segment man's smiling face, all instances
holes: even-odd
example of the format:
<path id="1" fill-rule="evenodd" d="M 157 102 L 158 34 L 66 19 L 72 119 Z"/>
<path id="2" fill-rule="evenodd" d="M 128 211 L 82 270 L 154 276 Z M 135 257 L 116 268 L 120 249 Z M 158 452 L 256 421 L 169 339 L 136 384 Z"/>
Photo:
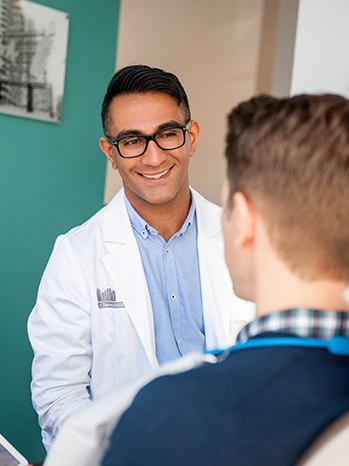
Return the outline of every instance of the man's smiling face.
<path id="1" fill-rule="evenodd" d="M 127 198 L 139 213 L 150 204 L 175 206 L 177 200 L 184 199 L 183 193 L 189 193 L 188 169 L 190 156 L 194 154 L 198 140 L 199 128 L 198 123 L 193 120 L 186 134 L 185 144 L 181 148 L 170 150 L 161 150 L 154 141 L 150 141 L 146 152 L 140 157 L 128 159 L 122 158 L 118 153 L 116 147 L 109 144 L 105 138 L 101 138 L 100 145 L 112 164 L 113 168 L 118 170 L 122 179 Z M 183 110 L 171 96 L 163 93 L 155 92 L 155 93 L 119 95 L 112 100 L 109 110 L 109 122 L 108 135 L 114 139 L 124 135 L 140 134 L 149 135 L 169 124 L 183 126 L 187 123 Z"/>

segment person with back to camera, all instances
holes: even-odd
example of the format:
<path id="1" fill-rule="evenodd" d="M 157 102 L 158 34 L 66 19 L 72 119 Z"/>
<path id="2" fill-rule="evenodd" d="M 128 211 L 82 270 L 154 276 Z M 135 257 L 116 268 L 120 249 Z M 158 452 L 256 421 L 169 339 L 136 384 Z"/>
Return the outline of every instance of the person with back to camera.
<path id="1" fill-rule="evenodd" d="M 102 466 L 164 466 L 293 466 L 317 436 L 329 425 L 349 409 L 349 217 L 349 100 L 337 95 L 302 95 L 282 99 L 265 96 L 256 97 L 237 106 L 230 114 L 226 149 L 227 173 L 223 191 L 224 212 L 223 225 L 226 258 L 236 292 L 239 297 L 256 301 L 257 317 L 240 331 L 237 338 L 238 344 L 223 352 L 214 352 L 219 361 L 176 375 L 160 377 L 141 390 L 116 427 Z"/>
<path id="2" fill-rule="evenodd" d="M 95 399 L 167 362 L 193 352 L 233 343 L 239 328 L 253 316 L 255 306 L 236 297 L 233 293 L 229 274 L 224 261 L 220 219 L 221 209 L 204 198 L 189 186 L 188 173 L 189 160 L 195 153 L 199 135 L 199 123 L 191 117 L 187 95 L 177 77 L 163 70 L 142 65 L 133 65 L 117 71 L 109 83 L 102 107 L 102 121 L 105 135 L 100 139 L 100 147 L 122 179 L 123 186 L 110 203 L 86 222 L 58 238 L 40 285 L 36 304 L 29 319 L 28 330 L 34 353 L 32 390 L 33 404 L 38 413 L 45 447 L 49 448 L 65 420 Z"/>

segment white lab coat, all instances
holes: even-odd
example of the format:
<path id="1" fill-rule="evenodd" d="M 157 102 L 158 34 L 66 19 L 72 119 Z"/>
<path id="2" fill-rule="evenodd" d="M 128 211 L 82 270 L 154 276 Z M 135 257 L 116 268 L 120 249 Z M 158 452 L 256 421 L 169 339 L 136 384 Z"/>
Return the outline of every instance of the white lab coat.
<path id="1" fill-rule="evenodd" d="M 131 227 L 124 200 L 124 193 L 121 189 L 110 203 L 85 223 L 58 238 L 39 287 L 37 302 L 28 320 L 28 332 L 34 352 L 32 390 L 33 404 L 38 413 L 45 446 L 49 448 L 60 426 L 68 416 L 90 402 L 91 398 L 99 398 L 112 390 L 149 372 L 158 366 L 156 355 L 152 306 L 139 250 Z M 207 348 L 224 347 L 233 343 L 239 329 L 254 316 L 254 306 L 236 297 L 233 292 L 229 274 L 224 261 L 220 219 L 221 209 L 192 190 L 195 197 L 198 226 L 198 247 L 206 340 Z M 108 307 L 108 302 L 98 303 L 96 289 L 103 291 L 109 289 L 115 291 L 117 307 Z"/>

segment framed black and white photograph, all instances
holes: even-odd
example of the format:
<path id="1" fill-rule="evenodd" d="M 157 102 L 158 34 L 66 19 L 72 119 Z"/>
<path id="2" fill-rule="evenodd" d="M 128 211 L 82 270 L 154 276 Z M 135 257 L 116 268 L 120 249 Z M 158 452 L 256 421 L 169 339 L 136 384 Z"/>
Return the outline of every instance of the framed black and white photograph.
<path id="1" fill-rule="evenodd" d="M 0 113 L 58 123 L 61 119 L 62 103 L 63 99 L 68 39 L 69 17 L 67 13 L 25 0 L 0 0 Z"/>

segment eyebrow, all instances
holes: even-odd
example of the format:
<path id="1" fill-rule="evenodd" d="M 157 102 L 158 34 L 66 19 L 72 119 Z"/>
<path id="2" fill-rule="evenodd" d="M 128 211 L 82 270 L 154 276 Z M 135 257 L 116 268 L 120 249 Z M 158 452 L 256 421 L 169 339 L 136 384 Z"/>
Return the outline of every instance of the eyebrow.
<path id="1" fill-rule="evenodd" d="M 119 132 L 115 138 L 115 140 L 118 139 L 129 136 L 142 136 L 146 134 L 136 129 L 124 129 Z M 185 123 L 182 123 L 175 120 L 170 120 L 158 126 L 154 133 L 158 131 L 165 130 L 170 128 L 179 126 L 180 127 L 185 126 Z"/>

